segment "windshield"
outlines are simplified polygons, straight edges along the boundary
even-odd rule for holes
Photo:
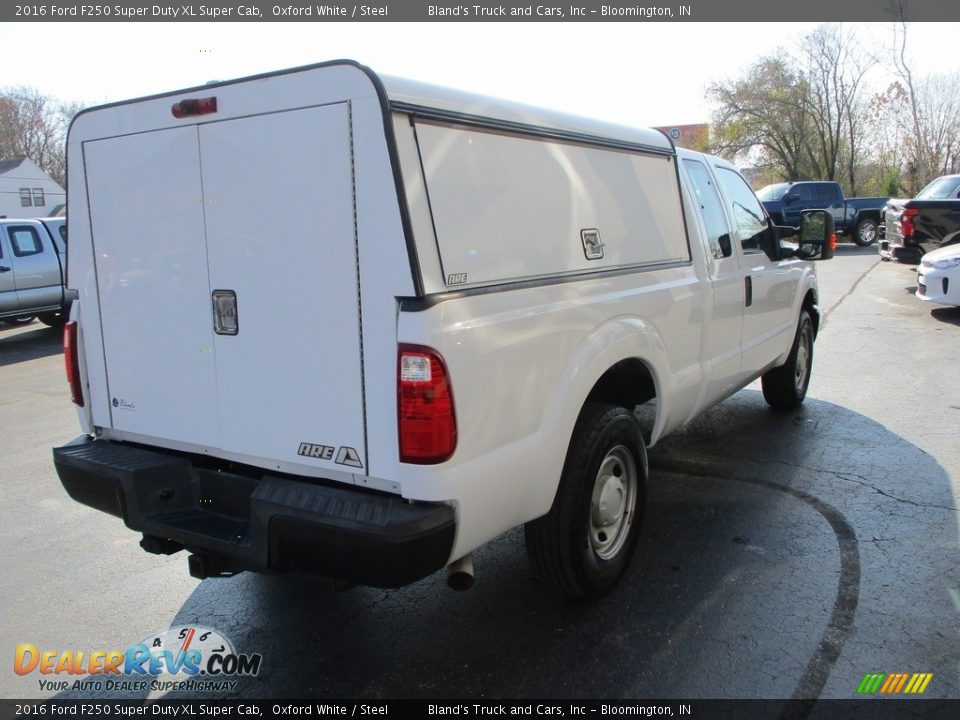
[[[926,186],[916,195],[916,199],[930,199],[934,200],[941,199],[949,199],[960,185],[960,176],[948,176],[939,178],[933,181]]]
[[[756,192],[757,197],[762,201],[770,201],[780,199],[785,193],[789,186],[787,183],[778,183],[780,184],[767,185]]]

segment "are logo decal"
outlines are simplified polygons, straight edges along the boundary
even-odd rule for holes
[[[301,442],[297,454],[301,456],[325,460],[333,460],[335,463],[350,467],[364,468],[356,449],[348,446],[342,446],[338,447],[320,444]]]

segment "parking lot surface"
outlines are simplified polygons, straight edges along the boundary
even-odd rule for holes
[[[476,553],[476,585],[466,594],[449,591],[441,573],[398,591],[359,588],[338,593],[323,579],[243,574],[227,579],[198,581],[188,576],[185,553],[167,557],[146,555],[121,521],[75,503],[63,491],[51,465],[50,448],[79,434],[63,375],[58,332],[38,325],[0,329],[0,477],[5,495],[0,510],[2,554],[0,648],[7,658],[0,673],[2,697],[145,697],[148,693],[41,690],[37,673],[20,677],[10,669],[15,645],[30,642],[43,649],[118,650],[171,626],[194,625],[215,628],[241,652],[262,654],[261,673],[241,680],[228,695],[245,697],[700,698],[853,698],[867,672],[933,673],[924,697],[960,698],[960,583],[958,517],[960,388],[955,368],[960,352],[960,309],[935,308],[912,297],[916,275],[909,266],[880,263],[875,250],[843,245],[834,260],[820,265],[824,320],[815,350],[813,381],[803,409],[785,414],[769,410],[756,385],[746,388],[652,449],[650,493],[640,543],[622,585],[597,603],[574,602],[556,596],[531,577],[520,531],[509,532]],[[197,693],[173,691],[166,697],[195,697]]]

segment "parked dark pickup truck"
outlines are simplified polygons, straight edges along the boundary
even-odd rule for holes
[[[926,186],[912,199],[891,199],[884,208],[884,222],[881,228],[881,254],[884,258],[915,262],[926,253],[944,246],[960,242],[960,175],[950,175],[937,178]]]
[[[756,193],[776,225],[798,227],[801,212],[813,209],[826,209],[832,212],[837,233],[850,236],[855,243],[862,246],[869,246],[877,240],[882,208],[889,199],[884,197],[856,198],[845,198],[839,183],[831,181],[800,181],[767,185]]]

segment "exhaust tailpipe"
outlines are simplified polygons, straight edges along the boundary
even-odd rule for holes
[[[457,591],[467,591],[474,585],[474,566],[472,552],[447,566],[447,584],[450,589]]]

